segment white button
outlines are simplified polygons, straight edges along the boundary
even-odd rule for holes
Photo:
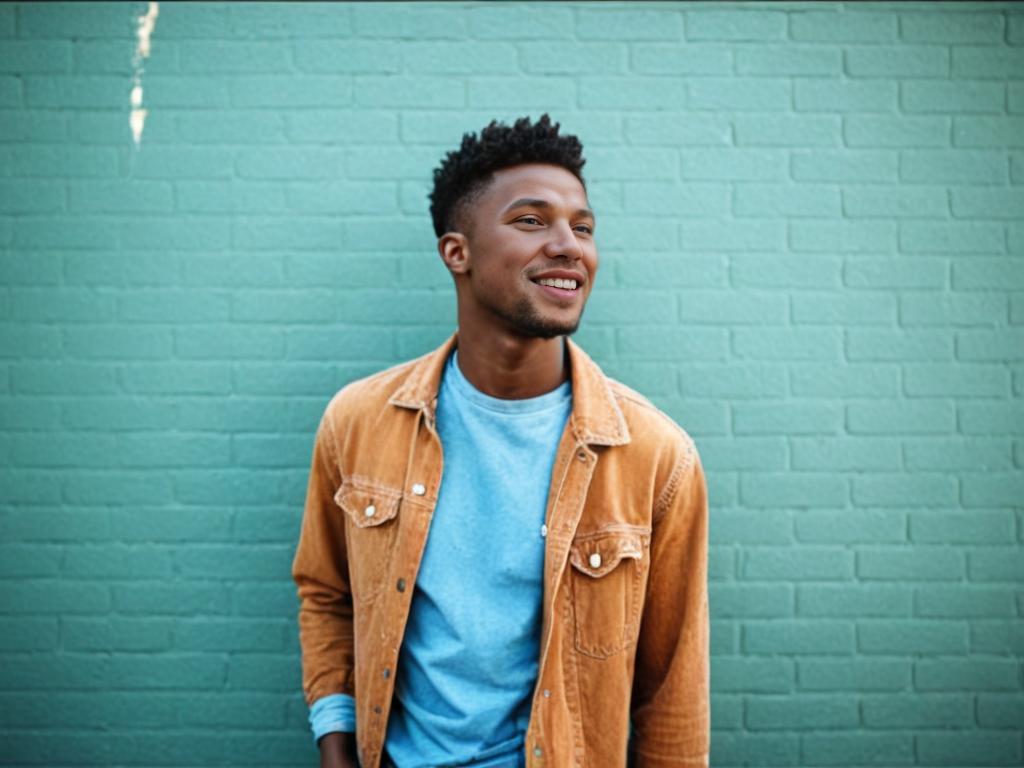
[[[541,527],[540,532],[542,537],[546,537],[548,530],[547,524],[543,524]]]
[[[415,483],[412,487],[412,493],[416,495],[421,496],[425,494],[426,490],[424,485],[420,483]]]
[[[549,689],[544,689],[543,692],[543,696],[546,697],[550,697],[551,693]]]
[[[589,556],[589,563],[591,567],[595,569],[601,567],[602,559],[600,554],[595,552]]]
[[[376,512],[375,505],[370,505],[366,507],[365,512],[366,517],[373,517]]]
[[[534,755],[538,757],[539,757],[543,754],[542,750],[540,746],[536,746],[534,749]]]

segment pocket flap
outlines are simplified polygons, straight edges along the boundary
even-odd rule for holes
[[[650,535],[634,531],[613,530],[615,531],[601,531],[577,537],[572,543],[570,551],[570,561],[574,567],[582,573],[594,578],[604,576],[616,568],[622,560],[630,558],[639,560],[643,557],[645,537]]]
[[[334,500],[345,512],[356,527],[365,528],[377,526],[394,518],[398,510],[401,494],[397,489],[389,489],[382,487],[359,483],[346,479],[334,495]]]

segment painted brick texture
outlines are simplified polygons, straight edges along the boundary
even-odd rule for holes
[[[316,765],[300,684],[295,595],[290,573],[315,426],[328,397],[348,381],[431,349],[453,329],[455,294],[436,254],[426,205],[431,172],[443,153],[489,121],[548,112],[583,140],[603,266],[577,338],[609,373],[645,393],[696,437],[711,487],[713,766],[1021,765],[1024,753],[1024,9],[1011,3],[861,3],[227,4],[165,3],[161,6],[141,76],[147,117],[140,147],[128,129],[137,20],[147,4],[0,4],[0,762],[11,765]]]

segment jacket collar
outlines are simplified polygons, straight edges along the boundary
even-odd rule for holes
[[[589,444],[608,445],[620,445],[630,442],[630,434],[624,417],[611,390],[608,380],[599,367],[571,338],[566,338],[571,370],[572,404],[571,422],[578,439]],[[403,383],[388,401],[395,406],[417,409],[434,407],[446,360],[457,344],[457,330],[438,348],[414,361]]]

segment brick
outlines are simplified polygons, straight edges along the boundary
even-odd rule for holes
[[[741,691],[745,693],[787,693],[793,689],[794,677],[794,664],[792,660],[777,658],[740,658],[719,656],[711,658],[711,668],[712,690],[716,692]]]
[[[732,331],[732,345],[735,356],[740,359],[765,360],[832,361],[838,362],[841,357],[841,336],[836,330],[827,328],[737,328]]]
[[[958,359],[977,361],[1003,361],[1021,359],[1024,355],[1024,331],[964,331],[957,334],[956,339]]]
[[[465,88],[468,107],[477,108],[485,107],[504,108],[510,103],[516,103],[523,109],[563,109],[577,101],[576,83],[570,78],[537,77],[527,78],[521,77],[492,77],[471,79]],[[408,91],[408,97],[400,101],[389,98],[382,100],[357,101],[374,106],[462,106],[463,88],[461,83],[449,83],[435,79],[422,82],[416,92]],[[592,87],[593,81],[580,79],[578,103],[583,107],[626,106],[614,103],[610,105],[603,104],[598,91]],[[454,86],[448,94],[433,97],[426,104],[421,95],[433,86],[434,91],[438,83]],[[613,83],[607,83],[604,91],[613,95],[617,94],[631,102],[622,86],[616,88]],[[679,107],[681,98],[675,86],[669,86],[665,92],[671,95],[671,104]],[[658,104],[662,103],[660,97],[649,88],[637,89]],[[356,97],[364,95],[361,90]]]
[[[841,10],[831,11],[798,9],[790,14],[789,30],[791,39],[798,41],[857,43],[895,42],[897,35],[897,18],[894,14],[885,12],[865,12]]]
[[[730,191],[725,185],[705,184],[691,184],[681,185],[677,183],[661,182],[627,181],[624,184],[624,211],[648,215],[664,214],[682,217],[714,217],[726,215],[730,210]]]
[[[52,363],[22,364],[11,366],[11,391],[15,393],[80,395],[111,394],[118,390],[115,372],[110,365],[90,364],[61,361]]]
[[[334,109],[304,109],[284,115],[287,136],[290,144],[315,143],[333,144],[341,141],[349,145],[385,144],[398,142],[398,116],[392,111],[361,109],[356,110]],[[404,121],[412,118],[408,115],[402,115]]]
[[[233,511],[227,508],[203,507],[183,507],[177,510],[174,515],[168,515],[164,508],[143,506],[124,510],[111,510],[112,524],[120,539],[127,542],[188,543],[199,541],[206,543],[228,540],[233,536],[231,530]]]
[[[36,110],[21,109],[15,112],[11,110],[6,111],[0,124],[0,141],[11,142],[27,142],[31,140],[34,144],[63,141],[67,135],[68,116],[53,110]]]
[[[704,77],[691,79],[687,84],[689,89],[687,105],[690,109],[701,110],[770,111],[788,111],[791,103],[791,81],[781,78],[733,77],[728,78],[720,77]]]
[[[282,691],[293,692],[295,675],[301,675],[301,662],[296,654],[267,654],[253,653],[232,656],[228,666],[227,683],[230,688],[238,690]],[[308,736],[303,734],[304,740]]]
[[[171,212],[173,205],[171,185],[155,182],[120,181],[116,182],[100,181],[95,182],[83,181],[73,183],[69,185],[71,211],[120,213],[135,212]]]
[[[61,548],[47,545],[32,545],[20,542],[15,544],[8,544],[0,545],[0,575],[6,578],[16,577],[16,578],[56,576],[60,574],[62,554]]]
[[[718,40],[739,41],[762,40],[783,40],[786,34],[786,15],[780,12],[749,9],[714,11],[702,9],[686,11],[686,36],[688,40]]]
[[[327,250],[340,244],[344,239],[344,225],[340,220],[327,217],[294,216],[284,219],[279,217],[260,219],[234,219],[231,241],[234,246],[246,250],[277,250],[291,248],[299,250]]]
[[[454,13],[445,8],[435,8],[407,5],[402,7],[401,12],[395,13],[392,8],[370,4],[351,6],[355,33],[360,37],[376,38],[459,39],[466,37],[468,28],[466,14]]]
[[[1001,581],[1018,583],[1024,580],[1024,558],[1019,557],[1021,552],[1002,548],[990,547],[971,550],[968,556],[968,576],[971,581],[986,582],[997,582]]]
[[[741,186],[734,191],[734,213],[740,217],[822,217],[839,216],[840,208],[839,188],[822,185],[807,184],[797,185],[775,185],[750,183]]]
[[[717,619],[728,618],[760,618],[791,617],[793,613],[793,588],[787,585],[746,584],[741,585],[716,583],[708,587],[711,593],[712,617]]]
[[[947,145],[950,128],[949,120],[944,117],[920,117],[902,116],[898,118],[880,115],[853,115],[845,116],[843,134],[849,147],[939,147]]]
[[[952,734],[936,733],[925,733],[917,736],[917,745],[918,755],[923,764],[934,765],[963,765],[972,762],[992,766],[1007,765],[1005,766],[1020,765],[1022,757],[1020,740],[1017,734],[978,730],[973,732]]]
[[[863,723],[873,729],[936,728],[966,728],[972,725],[973,716],[970,696],[916,692],[912,694],[869,695],[862,697]]]
[[[912,540],[923,543],[966,543],[981,544],[985,543],[1000,544],[1013,539],[1013,517],[1009,513],[980,511],[949,513],[923,512],[910,514],[910,531]]]
[[[841,325],[846,327],[862,325],[891,325],[896,319],[896,300],[893,296],[863,292],[852,293],[848,295],[837,295],[830,293],[820,293],[802,292],[791,297],[791,310],[793,322],[802,325]]]
[[[736,730],[742,727],[743,715],[743,706],[742,697],[738,696],[719,695],[711,705],[711,716],[715,717],[719,729]]]
[[[238,177],[245,178],[287,180],[296,179],[331,179],[344,175],[346,164],[345,154],[342,150],[322,148],[290,148],[283,148],[251,150],[240,152],[235,160]]]
[[[852,493],[854,503],[858,505],[877,506],[883,507],[890,506],[948,506],[954,504],[957,498],[958,486],[955,478],[944,475],[917,473],[913,475],[891,474],[857,477],[853,478]]]
[[[71,55],[71,44],[66,41],[35,41],[5,41],[0,44],[0,72],[20,74],[39,73],[64,73],[70,69]]]
[[[954,430],[955,416],[951,403],[943,401],[934,402],[908,401],[895,402],[850,402],[847,407],[847,427],[852,434],[948,434]]]
[[[947,115],[951,113],[1001,113],[1004,107],[1006,86],[1001,83],[957,80],[951,81],[910,80],[901,83],[901,104],[905,111],[912,113],[935,113]]]
[[[272,74],[237,76],[226,81],[230,89],[230,102],[232,106],[247,108],[275,108],[282,109],[308,107],[320,108],[352,105],[354,91],[365,96],[365,89],[372,89],[376,86],[371,82],[359,82],[362,78],[356,77],[356,85],[351,76],[309,75],[297,79],[293,76]],[[397,88],[383,89],[377,85],[382,97],[390,91],[401,97]]]
[[[0,182],[0,205],[7,214],[31,213],[51,213],[65,211],[67,193],[64,184],[45,181],[20,179],[12,182]]]
[[[912,549],[895,549],[863,550],[857,553],[857,577],[865,580],[890,582],[895,581],[961,581],[964,577],[964,553],[947,549],[924,548]]]
[[[971,470],[988,470],[1009,469],[1012,462],[1010,445],[1007,441],[999,439],[943,438],[909,439],[905,440],[903,450],[904,465],[909,471],[934,469],[954,471]]]
[[[231,391],[230,370],[226,365],[208,364],[153,363],[149,364],[135,364],[120,371],[122,387],[126,392],[151,395],[161,394],[224,395]]]
[[[791,394],[802,397],[823,397],[831,399],[837,397],[894,397],[898,392],[898,371],[893,365],[877,365],[857,364],[853,366],[843,366],[812,364],[792,364],[790,368]]]
[[[884,253],[893,251],[897,233],[896,227],[892,223],[867,222],[795,221],[790,224],[790,241],[793,249],[800,251],[824,251],[828,247],[825,243],[830,243],[832,249],[841,252],[853,252]]]
[[[972,116],[954,117],[953,130],[953,144],[957,147],[1024,147],[1024,142],[1020,135],[1024,128],[1024,118]]]
[[[923,659],[915,662],[914,678],[916,687],[920,690],[965,690],[969,691],[992,690],[1012,690],[1017,688],[1016,679],[1016,662],[1008,659],[949,659],[935,660]]]
[[[768,266],[768,257],[763,255],[749,256],[739,254],[731,257],[733,283],[739,287],[768,288],[833,288],[839,285],[839,275],[841,263],[838,258],[828,254],[810,254],[783,256],[771,256]]]
[[[840,407],[834,404],[815,404],[811,403],[791,404],[748,404],[738,403],[733,408],[733,430],[736,435],[749,434],[773,435],[785,433],[789,435],[816,434],[834,434],[839,431],[843,415]],[[800,468],[797,464],[794,450],[794,468]]]
[[[800,656],[823,654],[851,655],[854,648],[854,628],[851,623],[840,621],[815,620],[809,621],[773,619],[769,621],[745,621],[743,627],[743,652],[749,654],[783,654]]]
[[[880,80],[843,80],[809,78],[796,80],[794,84],[794,106],[797,112],[822,112],[855,113],[890,112],[896,108],[898,96],[897,83]]]
[[[1024,55],[1019,48],[999,46],[974,46],[958,45],[953,47],[952,70],[953,77],[973,77],[983,79],[995,79],[1019,77],[1024,66]]]
[[[800,746],[797,736],[792,734],[779,735],[753,734],[748,732],[732,733],[721,733],[717,731],[711,735],[711,750],[715,753],[717,761],[724,765],[750,765],[756,763],[766,766],[793,766],[799,763]]]
[[[983,475],[965,476],[962,481],[962,494],[964,505],[968,507],[991,507],[1006,506],[1011,507],[1019,505],[1020,499],[1024,497],[1024,474],[1017,472],[990,472]]]
[[[730,75],[733,70],[733,51],[727,46],[713,44],[695,43],[682,46],[677,43],[646,43],[642,45],[633,46],[631,52],[631,62],[635,72],[645,74],[699,75],[703,76]],[[571,61],[573,56],[573,50],[570,46],[568,53]],[[559,58],[563,55],[560,46],[558,50]],[[524,67],[529,66],[524,60]]]
[[[647,9],[629,10],[584,8],[578,11],[576,23],[576,32],[580,39],[645,40],[678,40],[682,38],[683,24],[682,14],[674,10]]]
[[[0,651],[28,651],[37,652],[58,650],[58,621],[69,622],[70,618],[46,617],[30,618],[19,616],[17,617],[0,619]],[[12,717],[8,714],[17,709],[11,701],[11,706],[0,706],[4,714],[0,720],[5,726],[11,725]],[[25,693],[19,693],[21,706],[25,706]]]
[[[725,362],[729,357],[728,332],[723,329],[711,329],[697,330],[681,328],[645,327],[621,328],[616,333],[617,348],[623,359],[662,360],[664,356],[664,348],[667,343],[687,360],[698,361],[703,360]]]
[[[833,548],[818,549],[802,546],[798,551],[791,548],[759,548],[744,552],[742,557],[740,577],[744,579],[762,581],[845,581],[853,578],[853,553]]]
[[[711,542],[725,545],[742,544],[786,544],[792,540],[792,520],[789,512],[768,509],[755,512],[741,510],[721,509],[718,515],[716,524],[709,533]],[[791,605],[792,599],[786,602],[779,599],[781,605],[777,608],[787,615],[792,613]],[[745,587],[735,593],[741,598],[747,594]]]
[[[953,149],[933,150],[922,149],[901,151],[899,162],[899,176],[901,181],[920,183],[940,183],[989,184],[1002,183],[1007,180],[1007,164],[1005,153],[985,150]]]
[[[263,38],[302,37],[343,37],[351,32],[352,27],[349,9],[341,5],[326,4],[313,6],[297,14],[280,14],[279,9],[271,5],[231,6],[230,25],[229,33],[224,37],[250,37]]]
[[[374,61],[394,61],[396,65],[393,69],[383,71],[395,71],[399,69],[420,74],[504,75],[518,68],[518,52],[511,43],[461,41],[439,49],[436,43],[405,42],[399,51],[394,51],[390,57],[378,56]],[[366,53],[377,55],[378,44],[371,44]]]
[[[977,325],[990,326],[1004,321],[1007,314],[1007,306],[1006,297],[994,294],[957,294],[935,295],[931,293],[907,293],[899,297],[900,309],[899,314],[900,324],[904,326],[968,326]],[[957,355],[964,354],[963,343],[958,341],[961,345]],[[974,342],[967,342],[967,348],[971,348]],[[977,332],[983,336],[988,332]]]
[[[89,467],[107,467],[116,449],[115,437],[111,435],[61,433],[53,434],[28,433],[12,435],[10,439],[11,448],[13,455],[11,466],[46,467],[75,467],[82,469]]]
[[[811,438],[791,437],[791,464],[794,469],[805,470],[889,471],[900,465],[899,442],[885,438],[859,438],[844,436],[836,438]],[[801,434],[799,429],[786,431],[791,435]],[[836,434],[840,429],[830,429],[829,433]],[[736,432],[739,423],[734,418]],[[830,414],[835,412],[830,408]],[[778,430],[784,429],[779,425]]]
[[[788,147],[798,143],[800,147],[823,146],[839,146],[842,142],[840,119],[836,116],[800,115],[760,115],[755,118],[750,116],[740,115],[735,119],[736,141],[737,146]],[[790,194],[802,191],[802,187],[790,188]]]
[[[870,46],[846,49],[846,72],[855,77],[902,77],[909,78],[946,77],[949,71],[949,52],[947,48],[939,46],[913,45],[899,46]]]
[[[44,145],[26,146],[16,146],[4,159],[4,163],[10,175],[21,177],[107,177],[117,175],[117,159],[113,150],[105,148],[50,146]]]
[[[0,605],[5,613],[21,615],[34,614],[102,614],[111,611],[110,589],[104,584],[39,578],[21,579],[7,586],[0,598]]]
[[[857,701],[844,697],[804,695],[794,699],[777,696],[761,696],[752,698],[748,701],[746,723],[751,730],[775,730],[824,728],[828,729],[857,727],[859,719]]]
[[[927,12],[925,13],[906,13],[900,15],[900,28],[902,40],[910,42],[954,43],[958,45],[969,43],[982,43],[999,44],[1003,39],[1003,17],[1001,13],[963,12],[941,13]]]
[[[569,39],[575,36],[574,12],[573,8],[524,7],[500,6],[470,8],[468,14],[470,35],[476,38],[485,39],[524,39],[528,40],[545,39]]]
[[[518,45],[518,60],[523,72],[530,74],[576,74],[586,76],[600,74],[613,75],[626,73],[628,69],[629,53],[627,46],[620,39],[610,43],[525,42]],[[513,58],[505,68],[506,72],[517,67],[513,52]],[[637,51],[637,56],[646,51],[653,46],[644,46]],[[648,71],[638,65],[636,71],[641,72]],[[489,51],[493,44],[488,44]]]
[[[262,651],[275,651],[282,650],[285,626],[283,621],[269,621],[242,619],[235,617],[227,619],[201,619],[181,618],[176,620],[174,626],[174,646],[176,650],[201,652],[216,651],[243,652]]]
[[[20,37],[37,38],[67,38],[128,37],[132,36],[133,16],[125,8],[117,6],[100,6],[94,9],[87,9],[76,3],[31,4],[18,8],[18,33]]]
[[[982,219],[1003,218],[1016,220],[1024,218],[1024,192],[1016,190],[981,188],[952,189],[952,209],[954,216],[963,218]],[[997,242],[993,235],[989,235],[984,242],[992,243]],[[1003,250],[992,245],[990,250]]]
[[[803,691],[836,691],[849,693],[855,691],[899,691],[909,688],[911,677],[911,661],[899,659],[889,660],[858,658],[854,660],[847,659],[831,660],[800,660],[798,664],[798,688]]]
[[[967,626],[965,622],[912,621],[868,621],[860,623],[858,627],[858,650],[868,654],[901,655],[921,654],[925,655],[958,654],[965,655],[968,651]]]
[[[787,154],[780,150],[721,149],[684,150],[680,152],[681,168],[681,175],[684,180],[764,181],[785,182],[787,175]]]
[[[686,103],[686,83],[678,79],[642,79],[612,76],[600,78],[579,78],[579,105],[585,109],[646,110],[681,109]],[[532,102],[528,106],[561,106],[570,102],[572,97],[568,82],[556,81],[555,87],[540,88],[540,96],[537,103]],[[474,83],[470,84],[472,104],[498,106],[497,100],[484,95],[490,88],[490,84],[479,80],[477,90],[481,100],[477,102],[473,100]],[[502,92],[506,98],[511,98],[513,89],[520,88],[521,84]]]
[[[830,734],[804,736],[802,754],[815,765],[847,765],[852,761],[859,766],[878,765],[885,766],[914,764],[913,740],[909,734]]]
[[[702,442],[702,452],[710,464],[723,471],[732,470],[781,470],[785,468],[785,445],[778,437],[763,438],[748,437],[721,439],[705,437]]]
[[[694,221],[684,220],[679,223],[680,241],[684,249],[700,251],[746,251],[750,250],[771,251],[785,251],[785,228],[783,223],[774,220],[716,221]]]
[[[848,498],[846,479],[842,475],[821,473],[797,472],[780,473],[748,472],[740,478],[740,495],[743,502],[762,507],[786,507],[797,506],[818,508],[844,506]]]
[[[958,585],[945,586],[919,587],[915,595],[914,606],[914,615],[920,617],[928,617],[958,619],[1008,619],[1014,615],[1014,594],[1010,588],[984,587]]]
[[[625,123],[625,136],[630,144],[643,146],[650,145],[681,146],[726,146],[731,144],[732,121],[725,115],[677,113],[680,119],[676,120],[670,115],[667,120],[663,113],[659,113],[655,116],[639,114],[627,116]]]
[[[790,166],[793,179],[799,181],[865,182],[894,182],[897,177],[897,156],[891,152],[876,150],[824,150],[812,152],[793,151]]]
[[[904,385],[906,393],[911,396],[944,396],[975,397],[996,396],[1008,394],[1010,385],[1009,373],[1001,366],[977,364],[966,366],[962,364],[923,364],[906,367]]]
[[[946,288],[948,265],[937,260],[932,261],[906,257],[880,258],[858,256],[847,260],[844,265],[843,272],[844,282],[848,287],[859,288]]]
[[[736,51],[736,73],[743,75],[789,75],[818,76],[839,75],[842,70],[842,55],[840,50],[829,46],[763,46],[740,48]]]
[[[977,701],[978,721],[979,725],[986,727],[992,727],[1013,728],[1019,726],[1020,722],[1024,721],[1024,699],[1015,694],[980,694]]]
[[[953,262],[952,284],[954,289],[962,289],[966,290],[979,289],[1018,290],[1024,288],[1024,273],[1012,259],[1004,258],[980,258]]]

